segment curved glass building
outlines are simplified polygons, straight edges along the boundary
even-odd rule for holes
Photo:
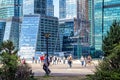
[[[17,16],[17,17],[22,15],[21,9],[22,11],[21,7],[22,9],[22,0],[0,0],[0,17],[1,19],[5,19],[10,17],[13,16]]]

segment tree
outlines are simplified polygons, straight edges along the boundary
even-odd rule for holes
[[[97,68],[96,66],[96,72],[95,70],[94,75],[90,75],[88,78],[88,80],[120,80],[120,34],[119,36],[120,32],[120,23],[115,21],[114,21],[111,27],[110,26],[110,31],[108,31],[106,36],[105,37],[103,41],[103,50],[105,54],[105,59],[101,62],[99,64]]]
[[[111,54],[111,50],[115,47],[114,44],[118,44],[120,41],[120,22],[114,21],[112,25],[110,27],[110,31],[108,31],[106,36],[105,36],[103,40],[102,49],[104,52],[104,56],[109,56],[107,55]]]
[[[106,58],[103,62],[102,61],[96,69],[96,73],[95,71],[94,75],[90,75],[88,78],[88,80],[120,80],[120,43],[113,46],[117,46],[111,51],[111,54],[107,57]]]
[[[0,55],[2,64],[3,64],[1,68],[0,66],[0,80],[34,80],[33,74],[31,68],[28,64],[23,64],[25,65],[18,63],[18,61],[17,50],[15,48],[12,41],[6,40],[8,41],[4,41],[0,46],[0,50],[1,54]]]

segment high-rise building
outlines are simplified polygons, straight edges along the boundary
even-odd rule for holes
[[[102,50],[102,46],[101,48],[102,44],[102,40],[104,36],[105,35],[106,35],[107,31],[109,31],[111,23],[112,25],[113,20],[120,20],[120,0],[94,0],[94,4],[95,8],[93,9],[95,9],[94,13],[95,23],[95,48],[98,50]]]
[[[61,45],[62,47],[62,51],[66,54],[72,54],[74,57],[74,45],[72,45],[70,44],[74,41],[73,40],[69,38],[72,37],[74,34],[74,19],[77,15],[77,5],[75,4],[77,4],[76,0],[59,0],[59,19],[60,17],[59,24],[59,29],[60,31],[58,32],[61,32],[61,30],[66,32],[60,34],[60,42],[61,40],[63,44]]]
[[[6,20],[1,19],[0,22],[0,44],[3,40],[4,34],[6,22]]]
[[[36,14],[46,15],[46,4],[47,6],[46,0],[23,0],[23,15]]]
[[[4,31],[5,30],[3,34],[4,34],[3,39],[3,41],[7,40],[11,40],[15,46],[17,50],[18,49],[19,41],[19,30],[20,22],[20,18],[22,15],[22,10],[21,12],[22,8],[22,0],[0,0],[0,17],[1,21],[3,19],[5,19],[6,23],[5,21]]]
[[[47,0],[47,12],[46,10],[47,16],[54,16],[54,9],[53,0]]]
[[[95,45],[94,32],[95,32],[94,27],[94,0],[88,0],[88,17],[90,24],[90,46],[94,47]]]
[[[15,16],[17,17],[22,16],[22,11],[21,13],[22,7],[22,0],[0,0],[0,19],[6,19],[10,17]]]
[[[16,48],[17,49],[18,49],[19,41],[19,25],[18,27],[19,23],[19,19],[16,17],[10,17],[12,18],[7,18],[6,20],[6,24],[5,29],[3,41],[10,40],[12,41]]]
[[[65,19],[63,20],[59,20],[59,33],[60,41],[61,45],[60,43],[61,52],[62,50],[64,52],[66,56],[70,54],[74,55],[74,46],[70,44],[74,41],[73,40],[69,38],[72,37],[74,34],[74,19]]]
[[[74,32],[74,38],[77,38],[77,46],[76,44],[77,48],[77,53],[79,59],[81,55],[88,55],[89,53],[90,39],[90,28],[89,24],[90,24],[88,17],[88,0],[77,0],[77,17],[75,19],[76,23],[75,21]]]
[[[74,19],[72,18],[76,17],[77,12],[77,8],[76,3],[77,5],[76,0],[59,0],[59,18],[62,19],[67,19],[65,18],[70,19]]]
[[[56,42],[57,38],[58,26],[58,18],[54,17],[46,16],[41,16],[38,14],[34,15],[36,14],[32,15],[24,15],[23,20],[21,27],[20,36],[19,46],[19,50],[20,50],[18,55],[20,55],[23,59],[23,57],[26,58],[32,58],[34,56],[40,55],[42,53],[46,53],[46,42],[45,33],[49,33],[50,35],[49,39],[48,40],[48,51],[49,55],[53,55],[55,50],[57,52],[59,52],[60,48],[59,50],[59,46],[58,45],[56,50],[56,46],[57,44]]]

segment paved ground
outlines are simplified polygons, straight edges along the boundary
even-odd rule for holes
[[[81,75],[94,74],[93,71],[95,70],[95,66],[99,65],[98,64],[98,60],[93,60],[93,63],[95,64],[87,65],[86,67],[82,67],[80,61],[76,60],[74,60],[73,63],[72,68],[69,68],[67,63],[65,64],[60,63],[55,65],[50,65],[50,67],[49,67],[51,71],[51,74],[49,75],[54,76],[77,76]],[[35,74],[35,76],[44,76],[45,73],[42,68],[42,64],[38,64],[29,62],[30,66],[31,64],[32,69]]]

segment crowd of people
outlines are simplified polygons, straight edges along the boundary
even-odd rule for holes
[[[63,58],[56,56],[49,56],[48,58],[47,54],[44,54],[38,57],[32,57],[32,63],[38,64],[36,63],[42,63],[43,69],[45,71],[46,75],[49,75],[51,72],[50,68],[49,70],[49,65],[53,65],[62,64],[68,64],[69,68],[72,68],[73,62],[73,60],[72,55],[70,55],[66,57],[61,57]],[[81,56],[80,60],[79,60],[82,67],[86,67],[86,65],[90,64],[91,66],[92,58],[90,55],[86,57],[82,56]],[[19,59],[20,63],[25,64],[26,62],[25,58],[22,58],[20,61]]]

